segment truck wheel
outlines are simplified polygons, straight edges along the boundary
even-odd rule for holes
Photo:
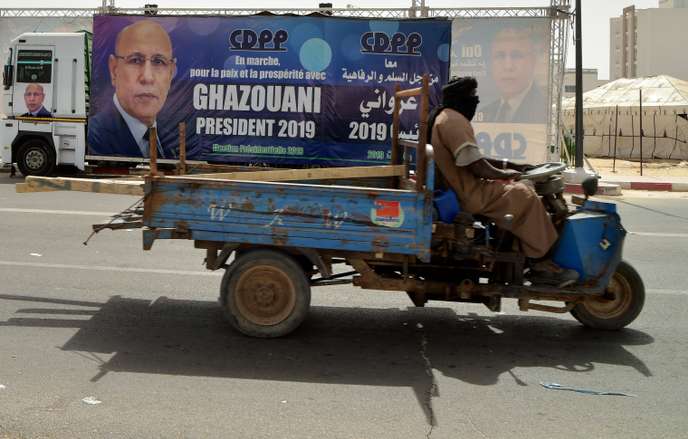
[[[56,164],[55,154],[45,140],[38,138],[33,138],[25,141],[19,146],[18,150],[17,165],[21,173],[25,176],[33,175],[38,176],[45,176],[49,175],[54,171]]]
[[[225,315],[232,326],[243,334],[256,337],[271,338],[283,336],[295,330],[306,317],[310,304],[310,284],[303,270],[295,260],[287,255],[273,250],[255,250],[240,255],[227,269],[222,280],[220,295],[220,301]]]
[[[570,314],[584,325],[591,328],[606,330],[618,330],[630,324],[639,314],[643,308],[645,297],[645,289],[641,277],[633,267],[625,261],[621,261],[611,279],[604,296],[587,298],[572,309]]]

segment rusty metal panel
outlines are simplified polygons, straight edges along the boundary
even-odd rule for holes
[[[415,255],[422,259],[428,259],[432,224],[432,202],[430,192],[339,186],[239,181],[211,182],[158,178],[150,181],[150,189],[146,202],[145,226],[154,229],[175,229],[182,223],[192,239],[241,243],[366,252],[378,252]],[[167,238],[170,234],[158,234],[154,239]]]

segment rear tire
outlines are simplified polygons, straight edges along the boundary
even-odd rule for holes
[[[47,176],[52,174],[56,166],[56,161],[55,154],[51,146],[44,140],[40,138],[32,138],[23,142],[18,149],[17,165],[21,173],[25,176],[33,175],[34,176]]]
[[[238,255],[236,259],[227,269],[222,280],[220,295],[220,301],[226,317],[231,325],[243,334],[254,337],[271,338],[283,336],[295,330],[304,320],[308,312],[310,304],[310,284],[301,266],[292,257],[280,252],[268,249],[251,251]]]
[[[625,261],[621,261],[612,277],[603,297],[594,297],[586,298],[584,302],[577,304],[571,311],[572,316],[587,327],[605,330],[618,330],[630,324],[639,314],[644,306],[645,290],[641,277],[633,267]]]

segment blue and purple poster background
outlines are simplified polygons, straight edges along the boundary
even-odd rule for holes
[[[118,33],[126,26],[140,20],[155,20],[169,33],[177,66],[166,101],[157,117],[158,130],[166,158],[175,158],[178,153],[178,123],[186,122],[187,159],[231,163],[262,163],[288,165],[318,165],[335,166],[389,163],[394,88],[398,84],[403,88],[420,87],[422,74],[429,73],[431,85],[431,107],[437,104],[442,84],[446,83],[449,69],[451,22],[447,20],[377,20],[322,17],[247,16],[237,17],[183,17],[95,16],[94,30],[91,97],[91,119],[112,105],[113,90],[107,60],[113,54]],[[412,138],[417,134],[418,102],[411,98],[402,102],[402,137]],[[129,155],[114,145],[100,151],[89,144],[91,155]]]

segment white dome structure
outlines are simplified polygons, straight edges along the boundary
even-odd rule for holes
[[[653,158],[672,159],[688,159],[688,122],[685,115],[688,111],[688,82],[665,75],[651,77],[630,79],[622,78],[584,93],[583,98],[584,151],[587,156],[610,157],[616,152],[616,157],[626,159],[640,159],[642,123],[642,158],[647,159]],[[562,109],[563,130],[567,133],[573,133],[575,125],[575,97],[563,100]],[[641,114],[640,97],[642,90],[642,118]]]

